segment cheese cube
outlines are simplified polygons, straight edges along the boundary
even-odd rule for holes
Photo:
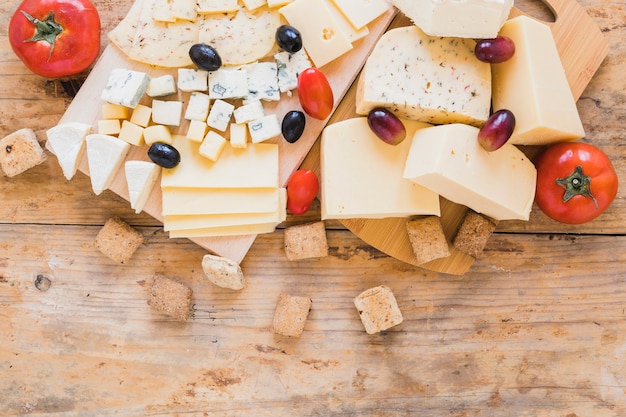
[[[476,0],[454,1],[428,0],[393,0],[393,4],[399,9],[426,33],[433,36],[472,38],[495,38],[508,17],[513,5],[513,0]],[[347,0],[333,0],[338,2]]]
[[[440,215],[439,197],[437,193],[412,183],[403,178],[404,165],[410,148],[410,137],[417,130],[430,128],[428,124],[404,120],[407,131],[407,139],[395,146],[384,143],[370,130],[366,117],[359,117],[328,125],[322,133],[320,155],[321,169],[323,173],[320,198],[322,219],[407,217],[413,215]]]
[[[247,147],[248,137],[248,132],[247,125],[241,124],[231,123],[229,131],[230,137],[229,136],[231,146],[235,148],[243,148]]]
[[[125,162],[125,173],[130,204],[137,214],[141,212],[146,203],[157,180],[161,169],[158,165],[148,161],[133,160]]]
[[[124,119],[122,123],[118,138],[130,144],[137,146],[141,146],[144,142],[143,131],[144,133],[144,128]]]
[[[170,0],[154,0],[154,3],[152,13],[152,19],[159,22],[165,22],[170,23],[176,21],[176,17],[174,17],[170,8]]]
[[[284,51],[273,55],[277,64],[277,75],[279,88],[281,92],[287,92],[297,88],[297,82],[299,74],[313,65],[303,49],[293,54]]]
[[[162,76],[156,77],[151,79],[147,89],[146,94],[151,97],[161,97],[177,93],[177,87],[176,82],[173,75],[167,74]]]
[[[130,144],[112,136],[96,134],[91,134],[86,137],[86,148],[88,161],[89,173],[93,192],[97,195],[109,187],[122,164],[130,148]]]
[[[209,95],[199,92],[192,92],[190,96],[188,104],[186,109],[184,119],[189,120],[202,121],[202,122],[206,121],[209,112],[210,100]]]
[[[242,106],[236,108],[233,113],[236,123],[246,123],[254,120],[259,119],[265,116],[265,112],[263,106],[259,100],[253,100]]]
[[[219,134],[213,131],[209,131],[205,137],[198,150],[199,154],[213,161],[217,161],[224,148],[226,144],[225,138]]]
[[[171,101],[153,100],[152,105],[152,119],[154,123],[159,124],[179,127],[182,113],[183,103],[179,101]]]
[[[179,89],[184,92],[199,91],[206,91],[208,87],[208,80],[209,72],[204,70],[185,68],[178,68],[178,80],[177,84]]]
[[[243,69],[219,69],[209,74],[209,82],[208,86],[210,98],[215,99],[232,99],[245,98],[249,95],[248,84],[247,71]]]
[[[191,21],[195,21],[197,17],[197,5],[195,0],[170,0],[170,7],[173,17],[183,20]]]
[[[131,116],[130,121],[135,124],[143,127],[147,127],[149,125],[152,113],[152,109],[150,107],[140,104],[139,103],[133,111]]]
[[[327,6],[323,0],[296,0],[280,8],[280,12],[291,25],[297,28],[301,32],[304,48],[311,59],[317,67],[321,67],[342,55],[352,49],[352,44],[332,17]]]
[[[172,144],[173,140],[170,130],[167,126],[161,125],[153,125],[144,129],[144,140],[146,145],[150,145],[156,142],[161,142],[163,143]]]
[[[482,213],[497,220],[506,220],[511,219],[528,220],[534,199],[536,183],[536,170],[532,162],[518,149],[509,142],[496,151],[488,152],[478,142],[477,137],[479,129],[468,125],[460,124],[447,124],[419,130],[414,135],[404,171],[404,177],[439,194],[450,201],[467,206],[477,212]]]
[[[271,114],[248,123],[248,127],[252,143],[259,143],[270,139],[276,137],[281,134],[281,127],[276,114]]]
[[[129,119],[132,113],[132,109],[128,107],[123,106],[106,102],[102,104],[101,110],[102,114],[102,119],[108,120],[111,119]]]
[[[238,0],[198,0],[197,5],[197,12],[203,14],[224,13],[236,11],[238,8]]]
[[[277,71],[277,64],[274,62],[261,62],[245,65],[244,67],[247,73],[248,94],[246,99],[251,100],[255,99],[259,100],[276,101],[280,100],[280,92],[278,84]]]
[[[383,35],[368,58],[357,84],[356,103],[357,114],[366,115],[375,107],[385,107],[391,110],[399,117],[436,124],[453,123],[464,123],[480,127],[488,119],[491,102],[491,65],[478,61],[474,53],[475,41],[467,39],[432,37],[426,35],[417,26],[408,26],[390,30]]]
[[[521,16],[508,21],[501,30],[501,34],[510,38],[515,42],[516,48],[514,56],[508,61],[493,65],[493,110],[508,109],[514,113],[516,120],[516,127],[508,143],[528,145],[543,145],[558,141],[575,140],[585,136],[585,132],[554,41],[551,30],[548,26],[533,19]]]
[[[234,105],[222,100],[217,99],[213,104],[210,110],[207,121],[208,126],[218,130],[224,132],[227,128],[234,110]]]
[[[150,78],[147,73],[118,68],[114,68],[111,72],[105,87],[102,92],[101,96],[102,100],[112,103],[132,108],[135,108],[144,94],[150,81]]]
[[[190,120],[189,127],[186,136],[186,138],[195,142],[202,142],[208,130],[208,126],[206,122],[195,120]]]
[[[98,133],[108,135],[115,135],[119,134],[121,126],[120,121],[121,120],[112,119],[108,120],[98,120]]]

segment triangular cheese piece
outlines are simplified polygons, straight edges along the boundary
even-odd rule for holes
[[[51,128],[46,131],[48,142],[48,146],[56,156],[65,177],[68,181],[74,176],[84,153],[86,136],[91,132],[91,126],[87,124],[78,122],[69,122],[60,124]]]
[[[161,168],[157,165],[148,161],[133,160],[125,162],[125,173],[127,182],[130,204],[137,214],[141,212],[158,178]]]
[[[130,144],[115,137],[101,134],[91,134],[86,137],[86,144],[89,172],[93,191],[97,196],[109,187],[115,175],[121,166],[131,146]]]

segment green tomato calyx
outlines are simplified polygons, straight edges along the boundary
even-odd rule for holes
[[[563,198],[563,202],[565,203],[575,196],[580,195],[586,197],[591,198],[598,210],[598,204],[590,189],[591,180],[589,176],[585,175],[582,169],[582,166],[578,165],[572,173],[568,177],[555,179],[557,184],[565,189],[565,192]]]
[[[48,61],[50,61],[57,37],[63,32],[64,28],[59,23],[54,20],[54,12],[51,10],[45,20],[40,20],[34,17],[22,10],[22,14],[35,26],[36,31],[33,37],[24,41],[25,42],[33,42],[44,41],[49,43],[51,47],[49,52]]]

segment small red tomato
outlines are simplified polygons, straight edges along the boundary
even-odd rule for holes
[[[564,142],[549,146],[536,160],[537,180],[535,201],[541,210],[549,217],[560,222],[570,224],[581,224],[592,220],[604,212],[614,200],[618,189],[618,178],[613,165],[607,155],[598,148],[590,144],[579,142]]]
[[[290,178],[287,185],[287,209],[293,214],[298,215],[306,213],[317,195],[319,190],[319,181],[316,175],[313,171],[306,169],[301,169],[294,172]]]
[[[332,89],[326,77],[323,72],[316,68],[308,68],[299,74],[297,89],[300,103],[305,112],[310,116],[317,119],[322,120],[326,119],[332,112],[334,105],[334,98]]]

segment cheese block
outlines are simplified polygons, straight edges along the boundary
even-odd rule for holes
[[[200,144],[189,140],[185,136],[175,135],[173,139],[173,146],[181,153],[181,163],[173,169],[164,170],[161,182],[161,187],[204,188],[275,188],[279,186],[279,156],[277,144],[269,143],[251,144],[244,148],[234,148],[230,146],[225,146],[218,160],[214,162],[202,156],[198,152]]]
[[[332,0],[324,0],[325,4],[326,4],[331,15],[341,30],[350,42],[354,43],[356,41],[368,35],[369,31],[367,26],[363,26],[363,27],[357,30],[351,23],[347,18],[337,7]]]
[[[386,0],[332,0],[337,7],[349,21],[355,29],[359,30],[361,29],[386,12],[390,6]]]
[[[108,188],[121,166],[131,146],[129,143],[112,136],[97,134],[90,134],[85,138],[89,173],[93,192],[98,195]]]
[[[137,214],[142,211],[158,179],[161,169],[159,166],[149,161],[135,160],[130,161],[126,161],[124,165],[130,204]]]
[[[410,146],[410,140],[406,139],[398,145],[389,145],[378,138],[371,130],[365,117],[359,117],[335,123],[326,127],[322,134],[320,156],[322,175],[321,192],[320,196],[322,219],[371,218],[403,217],[412,215],[423,214],[440,215],[439,197],[436,193],[403,178],[403,170]],[[424,123],[409,121],[404,121],[409,139],[415,131],[431,126]]]
[[[491,102],[491,70],[489,64],[478,61],[474,54],[475,41],[467,39],[431,37],[425,34],[416,26],[409,26],[390,30],[381,37],[368,59],[358,81],[356,97],[356,109],[358,114],[365,115],[372,109],[379,106],[386,107],[400,117],[434,124],[455,123],[462,123],[480,126],[486,121],[489,115]]]
[[[471,38],[494,38],[508,17],[513,5],[513,0],[393,0],[393,4],[426,33],[432,36],[437,36]]]
[[[493,110],[510,109],[516,117],[516,127],[509,141],[514,144],[533,145],[543,145],[558,141],[581,139],[585,134],[573,96],[550,29],[547,25],[525,16],[519,16],[507,22],[501,30],[501,34],[510,38],[516,43],[516,52],[511,59],[503,63],[493,65]]]
[[[101,93],[101,99],[109,103],[131,108],[135,108],[146,91],[150,81],[150,77],[144,72],[131,70],[120,68],[115,68],[110,73],[105,86]]]
[[[237,214],[266,213],[274,212],[280,203],[280,191],[276,188],[241,188],[227,189],[215,188],[211,189],[203,188],[168,188],[162,188],[163,201],[162,212],[163,216],[182,215],[204,215]]]
[[[404,172],[404,177],[437,193],[449,200],[466,206],[497,220],[518,219],[527,221],[533,204],[536,182],[536,170],[533,164],[517,147],[508,143],[496,151],[488,152],[477,142],[478,128],[462,124],[449,124],[418,130],[413,137]]]
[[[175,230],[169,232],[169,238],[196,238],[209,237],[232,236],[255,235],[274,232],[279,223],[275,222],[269,222],[271,223],[238,225],[232,226],[225,226],[210,228]]]
[[[46,131],[47,140],[47,144],[52,151],[56,156],[63,173],[67,180],[72,179],[75,174],[84,153],[86,136],[91,132],[91,125],[78,122],[69,122],[67,123],[62,123],[51,128]]]

